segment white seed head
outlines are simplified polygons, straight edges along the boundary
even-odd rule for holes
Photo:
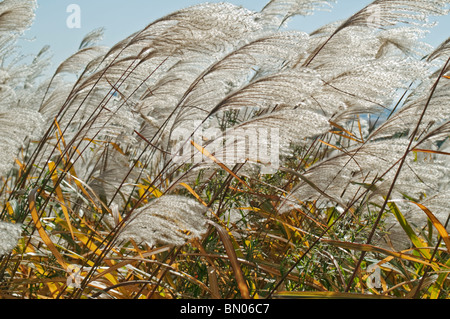
[[[182,245],[192,238],[196,238],[202,235],[206,230],[206,219],[204,215],[206,208],[195,200],[181,196],[175,195],[165,195],[134,211],[130,221],[125,226],[123,230],[119,235],[119,240],[128,240],[132,239],[138,243],[144,242],[151,246],[158,244]]]

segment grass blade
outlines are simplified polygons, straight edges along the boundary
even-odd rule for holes
[[[418,237],[397,206],[394,202],[391,201],[387,204],[390,209],[391,212],[393,213],[400,225],[416,248],[421,248],[427,247],[427,244],[422,240]],[[427,251],[423,250],[420,250],[420,252],[425,258],[429,259],[431,258],[431,254]]]
[[[54,162],[49,162],[48,164],[49,170],[51,174],[51,178],[54,184],[56,196],[57,196],[60,206],[65,218],[68,225],[69,230],[73,239],[74,239],[74,235],[73,228],[71,223],[69,214],[60,185],[58,183],[58,176],[56,170],[56,166]]]
[[[224,164],[222,163],[204,148],[200,145],[199,145],[192,140],[191,139],[191,144],[204,155],[205,155],[235,178],[245,186],[252,191],[251,187],[244,181],[240,178],[231,170]]]

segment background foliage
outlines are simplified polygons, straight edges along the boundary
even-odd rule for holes
[[[448,0],[377,0],[344,21],[333,22],[311,33],[284,30],[283,25],[292,16],[309,14],[332,5],[332,1],[271,0],[260,13],[225,3],[195,5],[161,18],[110,48],[97,46],[103,30],[94,30],[83,39],[78,52],[67,58],[49,79],[38,79],[49,60],[46,47],[27,65],[16,50],[16,41],[33,21],[35,1],[3,0],[0,4],[0,165],[1,181],[0,264],[0,297],[5,298],[297,298],[309,297],[396,298],[448,298],[448,280],[450,239],[448,235],[449,160],[450,40],[434,49],[421,41],[431,15],[448,15]],[[273,142],[277,131],[281,165],[275,165],[270,157],[248,157],[248,141],[239,138],[245,129],[257,141]],[[231,146],[239,152],[239,161],[226,161]],[[264,130],[274,133],[265,139],[261,134]],[[207,130],[217,132],[213,136],[201,133]],[[188,153],[175,152],[182,146]]]

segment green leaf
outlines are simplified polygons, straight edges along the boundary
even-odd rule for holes
[[[395,203],[389,201],[388,206],[391,212],[393,213],[400,225],[403,229],[404,230],[408,237],[416,248],[424,248],[428,246],[423,240],[419,238],[410,225],[404,216],[400,211],[398,207]],[[431,255],[429,251],[423,249],[419,249],[420,253],[426,258],[430,260],[431,259]]]

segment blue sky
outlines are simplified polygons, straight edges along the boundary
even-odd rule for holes
[[[105,27],[105,36],[102,45],[110,46],[147,25],[154,20],[172,12],[188,6],[204,2],[200,0],[126,0],[38,0],[38,7],[34,24],[25,34],[26,41],[20,41],[23,53],[36,53],[45,45],[50,45],[54,63],[53,68],[59,63],[76,51],[84,35],[96,28]],[[331,12],[316,12],[313,16],[303,17],[299,16],[290,21],[289,28],[310,32],[326,23],[347,18],[372,1],[369,0],[338,0]],[[426,41],[435,46],[442,42],[449,36],[450,24],[450,19],[447,15],[438,19],[439,25],[431,30],[432,32]],[[81,28],[68,28],[66,22],[69,15],[66,8],[71,4],[77,4],[81,10]],[[270,0],[229,0],[234,4],[243,6],[251,10],[259,11]],[[219,1],[209,0],[209,2],[223,2]]]

